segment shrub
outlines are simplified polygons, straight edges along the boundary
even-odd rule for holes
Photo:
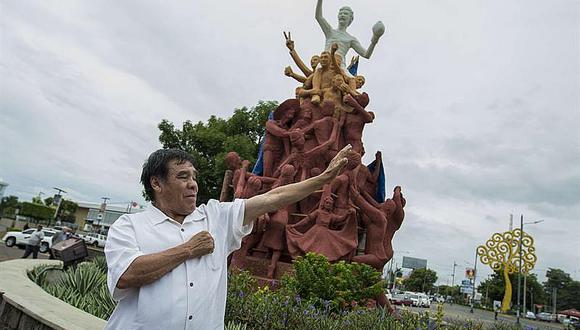
[[[106,262],[103,270],[103,257],[97,258],[92,262],[87,262],[79,264],[76,268],[68,268],[61,277],[53,283],[46,282],[46,271],[54,266],[45,265],[37,267],[28,273],[29,278],[42,287],[45,291],[69,304],[98,317],[104,319],[108,319],[115,307],[115,303],[112,299],[107,288],[106,273]]]
[[[325,308],[325,302],[330,302],[331,311],[337,311],[351,308],[355,306],[366,306],[369,300],[383,294],[385,283],[380,274],[373,268],[365,264],[340,262],[332,264],[323,256],[308,252],[304,257],[298,257],[294,263],[294,277],[287,276],[283,278],[281,285],[283,292],[289,294],[293,293],[321,308]]]

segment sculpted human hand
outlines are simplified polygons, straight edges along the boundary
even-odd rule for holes
[[[348,159],[347,157],[348,153],[352,151],[352,147],[349,143],[348,145],[338,152],[334,158],[330,162],[327,168],[321,175],[325,180],[325,182],[329,182],[333,180],[344,167],[348,163]]]
[[[334,52],[339,49],[338,43],[333,43],[331,46],[331,51]]]
[[[356,100],[350,94],[346,94],[343,99],[344,102],[348,105],[356,108],[356,107],[358,104]]]
[[[214,242],[213,238],[209,232],[205,231],[201,231],[186,242],[188,246],[190,254],[190,258],[194,258],[213,253],[214,249]]]
[[[291,34],[289,31],[288,33],[284,32],[283,31],[286,42],[286,45],[289,50],[292,51],[294,50],[294,42],[295,41],[291,40]]]
[[[288,67],[285,67],[284,72],[285,75],[290,77],[292,75],[293,71],[291,67],[290,66],[286,66]]]
[[[359,55],[355,55],[357,56],[353,56],[351,59],[350,65],[348,66],[351,66],[355,64],[359,59]]]

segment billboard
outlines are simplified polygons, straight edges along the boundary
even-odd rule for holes
[[[426,259],[422,259],[410,257],[403,256],[403,260],[402,265],[403,268],[407,268],[415,270],[416,269],[427,268],[427,261]]]
[[[473,283],[469,280],[462,280],[461,284],[460,291],[462,294],[473,294]]]

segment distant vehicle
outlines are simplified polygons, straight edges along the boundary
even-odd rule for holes
[[[83,239],[88,245],[91,245],[97,247],[104,247],[106,242],[107,238],[105,235],[94,233],[89,233],[85,234],[82,234],[78,236]]]
[[[556,316],[553,314],[545,312],[543,312],[536,315],[536,319],[542,321],[551,322],[556,321]]]
[[[412,306],[417,307],[422,307],[422,300],[420,296],[416,294],[412,294],[408,296],[410,298],[412,302]]]
[[[5,243],[7,247],[17,246],[23,248],[27,245],[32,233],[36,230],[31,228],[23,231],[22,232],[14,231],[7,232],[2,239]],[[49,228],[43,228],[44,237],[41,241],[40,245],[39,252],[44,253],[48,252],[52,244],[52,237],[58,232],[54,230]]]
[[[532,312],[531,311],[527,311],[524,317],[527,319],[536,319],[536,315]]]
[[[427,295],[423,293],[419,293],[418,295],[420,300],[420,307],[430,308],[431,302],[431,301]]]
[[[392,302],[396,305],[412,306],[413,304],[413,302],[408,295],[402,294],[393,294],[392,297]]]

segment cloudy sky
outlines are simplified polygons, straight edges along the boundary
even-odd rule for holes
[[[543,275],[548,267],[562,268],[580,280],[580,82],[580,2],[572,0],[489,0],[325,1],[324,16],[335,26],[337,9],[349,3],[356,15],[349,30],[366,47],[370,41],[372,24],[381,19],[388,28],[370,60],[362,60],[358,71],[367,77],[365,89],[372,99],[368,108],[378,116],[365,130],[366,162],[380,149],[387,166],[388,191],[401,184],[407,200],[405,224],[394,239],[397,264],[403,255],[428,259],[429,267],[438,271],[440,284],[449,282],[454,260],[457,264],[456,282],[463,277],[464,268],[473,263],[475,246],[484,243],[493,232],[508,230],[510,212],[526,221],[545,220],[525,229],[536,238],[538,261],[535,271]],[[55,186],[69,191],[66,197],[79,201],[98,201],[105,195],[117,203],[142,199],[138,179],[142,162],[150,152],[160,147],[156,125],[165,118],[179,126],[184,120],[204,121],[211,115],[229,117],[236,107],[255,105],[259,100],[284,100],[293,96],[294,82],[282,75],[283,67],[291,64],[281,31],[291,31],[298,51],[305,58],[322,50],[325,38],[314,19],[315,0],[278,1],[252,0],[242,2],[201,0],[186,2],[148,1],[0,1],[0,177],[10,184],[6,192],[27,199],[41,192],[51,195]],[[480,264],[481,276],[491,273]]]

